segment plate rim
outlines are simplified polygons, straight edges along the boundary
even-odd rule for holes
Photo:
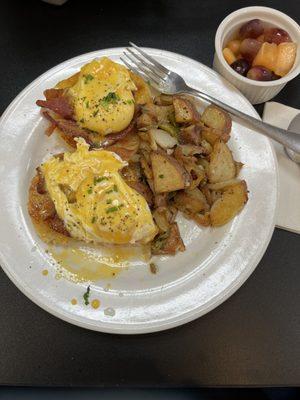
[[[272,223],[269,228],[264,245],[254,259],[252,263],[252,267],[247,269],[246,273],[239,275],[231,286],[226,291],[218,295],[205,309],[193,310],[178,316],[174,320],[154,322],[150,325],[124,325],[101,321],[101,324],[96,325],[94,321],[87,320],[83,322],[69,316],[69,313],[62,309],[58,311],[50,307],[44,302],[39,302],[38,298],[34,296],[23,282],[23,286],[14,275],[0,254],[0,261],[2,269],[19,290],[35,304],[52,315],[67,322],[85,329],[106,333],[131,335],[132,334],[144,334],[162,331],[182,325],[197,319],[206,314],[224,302],[236,292],[245,282],[254,271],[265,253],[273,234],[276,224],[276,212],[278,208],[279,188],[279,175],[277,158],[273,144],[270,140],[266,140],[269,146],[272,154],[275,167],[275,186],[274,210]],[[116,47],[112,48],[99,49],[91,52],[81,54],[66,60],[49,69],[37,77],[22,90],[12,101],[5,110],[0,119],[0,128],[10,114],[11,110],[16,106],[31,89],[35,87],[47,76],[66,68],[83,57],[95,57],[99,56],[99,52],[103,53],[116,52],[122,53],[125,47]],[[237,88],[211,68],[198,61],[184,55],[166,50],[146,47],[141,47],[146,51],[159,52],[174,57],[179,57],[183,60],[190,62],[225,82],[228,87],[239,93],[242,97],[244,102],[249,105],[256,117],[261,118],[253,106]]]

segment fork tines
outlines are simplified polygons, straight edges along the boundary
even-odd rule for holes
[[[129,42],[134,48],[127,47],[123,54],[127,58],[121,58],[122,62],[131,70],[135,73],[141,76],[143,79],[153,81],[157,86],[164,80],[168,72],[168,70],[162,65],[144,51],[134,44],[135,43]]]

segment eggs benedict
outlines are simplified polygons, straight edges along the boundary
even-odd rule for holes
[[[70,237],[87,242],[99,243],[122,244],[149,243],[157,233],[157,228],[153,220],[151,212],[145,198],[126,184],[119,172],[126,164],[115,153],[104,150],[89,150],[89,147],[83,139],[77,139],[77,149],[73,153],[67,152],[60,157],[52,157],[40,166],[40,172],[44,180],[44,189],[48,198],[52,201],[57,216],[63,224]],[[32,204],[32,195],[29,199],[29,213],[35,221],[43,212],[41,207],[41,213],[32,212],[37,210],[38,204]]]

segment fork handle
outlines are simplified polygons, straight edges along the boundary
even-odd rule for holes
[[[244,122],[256,128],[259,132],[272,139],[293,150],[298,153],[300,153],[300,134],[279,128],[264,122],[258,119],[248,115],[234,108],[229,105],[224,103],[219,100],[214,98],[207,94],[197,90],[193,88],[187,87],[184,93],[192,95],[198,97],[222,108],[231,114],[237,117]]]

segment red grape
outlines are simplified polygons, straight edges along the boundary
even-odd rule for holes
[[[231,64],[231,68],[233,68],[235,72],[236,72],[241,75],[246,76],[247,73],[250,67],[250,65],[248,61],[244,59],[239,59],[237,60]]]
[[[258,41],[255,39],[249,38],[247,38],[243,40],[240,47],[240,52],[243,57],[244,58],[250,62],[252,62],[259,50],[262,44],[262,43]]]
[[[291,38],[288,33],[284,30],[280,28],[270,28],[266,30],[264,34],[264,40],[270,43],[274,43],[278,45],[279,44],[283,42],[290,42],[292,41]]]
[[[277,75],[273,72],[272,73],[272,80],[276,80],[281,78],[281,76]]]
[[[241,39],[248,38],[256,38],[262,34],[264,30],[263,24],[261,20],[259,19],[254,19],[247,22],[242,25],[239,31],[239,34]]]
[[[248,71],[247,76],[249,79],[261,81],[269,81],[274,79],[272,71],[262,66],[257,66],[253,67]]]

